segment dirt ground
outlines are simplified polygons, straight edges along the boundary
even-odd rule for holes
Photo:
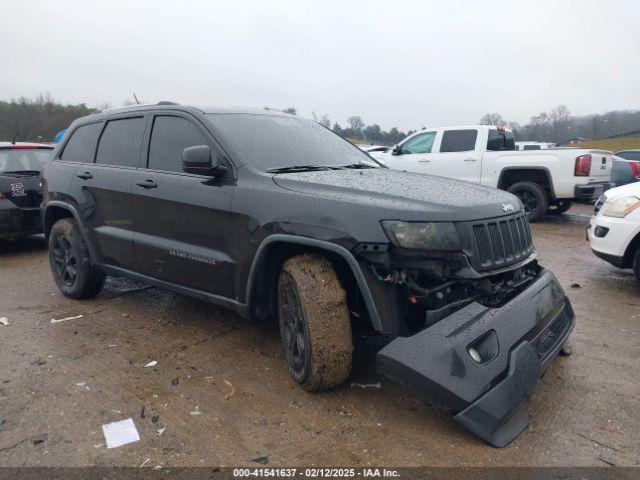
[[[549,219],[533,226],[541,262],[555,272],[572,301],[578,320],[572,338],[574,355],[556,359],[534,391],[530,407],[531,425],[508,448],[491,448],[457,425],[448,415],[426,405],[399,386],[374,373],[371,357],[357,355],[355,368],[346,385],[330,393],[308,394],[294,384],[284,366],[276,324],[249,324],[227,311],[196,300],[119,279],[110,279],[103,293],[92,301],[73,301],[60,296],[50,275],[44,242],[37,236],[22,244],[0,242],[0,316],[8,317],[9,325],[0,327],[0,421],[0,466],[91,466],[95,465],[200,466],[260,465],[250,462],[257,457],[268,456],[268,466],[381,466],[508,466],[606,466],[602,458],[622,466],[640,465],[640,292],[629,272],[617,270],[592,255],[584,236],[584,224]],[[101,425],[131,417],[140,433],[140,442],[106,450]],[[381,389],[352,387],[351,382],[366,384],[381,382]],[[83,318],[52,324],[50,320],[78,315]],[[151,360],[159,362],[152,368],[143,368]]]

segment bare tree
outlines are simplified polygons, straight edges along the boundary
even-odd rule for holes
[[[349,124],[350,128],[356,131],[360,130],[365,126],[364,122],[360,116],[351,116],[347,118],[347,123]]]
[[[330,128],[331,124],[331,122],[328,115],[326,114],[325,114],[320,118],[319,123],[327,128]]]
[[[487,125],[500,126],[505,127],[507,122],[502,118],[500,114],[496,113],[487,113],[480,119],[479,123],[483,125]]]
[[[19,141],[38,140],[53,140],[56,133],[65,128],[75,119],[96,111],[88,108],[84,104],[74,105],[64,105],[56,103],[49,93],[44,93],[32,98],[23,97],[6,102],[0,101],[0,140],[10,140],[14,138]]]
[[[548,116],[551,127],[552,138],[554,142],[559,142],[567,137],[567,130],[570,124],[570,112],[566,105],[561,104],[551,110]]]

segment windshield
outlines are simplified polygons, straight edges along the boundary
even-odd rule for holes
[[[21,148],[15,149],[0,149],[0,172],[41,171],[44,165],[51,159],[52,155],[53,149],[41,149],[31,148],[27,149]]]
[[[221,133],[221,141],[237,155],[238,159],[265,171],[290,167],[313,166],[339,167],[356,164],[364,164],[377,167],[381,165],[355,146],[314,121],[286,116],[262,114],[232,113],[207,114],[213,126]]]

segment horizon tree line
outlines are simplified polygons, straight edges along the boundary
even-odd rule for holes
[[[531,117],[528,124],[521,125],[513,121],[507,121],[498,113],[487,113],[479,120],[480,124],[503,126],[513,130],[516,140],[534,140],[558,143],[577,138],[595,139],[627,132],[640,131],[640,110],[621,110],[582,116],[573,116],[566,105],[561,104],[547,112],[542,112]],[[65,105],[55,101],[49,93],[43,93],[32,98],[24,96],[8,101],[0,101],[0,141],[9,141],[15,138],[18,141],[51,141],[58,132],[67,127],[77,118],[112,107],[107,102],[94,108],[83,103]],[[407,136],[412,134],[416,130],[401,131],[396,126],[384,131],[378,123],[366,124],[360,115],[349,116],[344,127],[338,122],[331,122],[329,115],[325,114],[318,118],[313,112],[313,118],[319,123],[345,138],[362,142],[389,145],[398,143]],[[281,110],[265,106],[264,110],[277,110],[294,115],[299,113],[293,106]],[[124,106],[139,103],[128,99],[124,101]]]

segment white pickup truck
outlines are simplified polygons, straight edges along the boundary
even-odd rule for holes
[[[370,152],[372,157],[391,168],[407,171],[454,178],[509,191],[520,198],[532,221],[536,220],[546,213],[563,213],[569,209],[573,199],[587,201],[598,198],[610,185],[610,172],[612,164],[612,152],[588,149],[562,148],[539,150],[516,151],[514,137],[511,131],[500,127],[482,125],[429,128],[410,135],[388,152]]]

